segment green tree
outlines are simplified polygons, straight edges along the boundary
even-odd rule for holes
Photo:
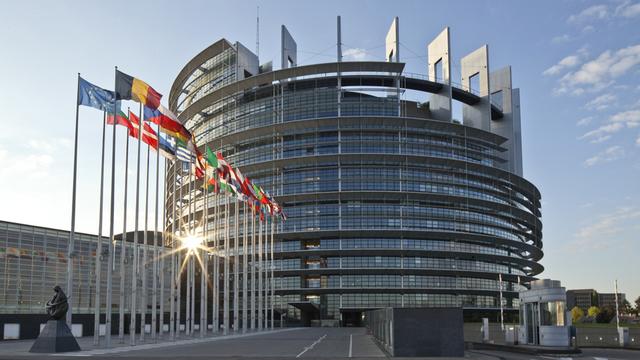
[[[640,295],[637,299],[636,297],[635,304],[635,312],[637,316],[640,312]]]
[[[580,307],[576,306],[574,306],[571,310],[572,322],[574,322],[574,323],[578,321],[582,318],[584,317],[584,312]]]
[[[602,308],[600,312],[596,315],[596,322],[599,323],[610,323],[613,318],[615,317],[615,309],[611,307],[607,306],[607,307]]]
[[[635,311],[634,309],[629,302],[625,299],[622,303],[620,307],[620,312],[621,314],[630,315],[635,313]]]
[[[601,311],[597,306],[591,306],[588,310],[588,316],[591,317],[595,318]]]

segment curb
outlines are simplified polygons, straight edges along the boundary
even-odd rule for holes
[[[465,350],[497,350],[517,353],[521,353],[533,355],[544,354],[557,354],[561,355],[566,354],[579,354],[583,352],[578,348],[572,348],[558,349],[539,347],[541,348],[521,347],[519,346],[503,345],[486,343],[470,342],[465,342]]]

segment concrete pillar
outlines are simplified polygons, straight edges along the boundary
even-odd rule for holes
[[[295,41],[284,24],[281,27],[281,68],[284,69],[297,66],[297,45]]]
[[[473,105],[463,104],[463,124],[472,127],[488,131],[490,130],[491,113],[490,98],[489,62],[488,53],[488,45],[484,45],[461,59],[461,83],[463,88],[468,91],[472,91],[471,84],[471,78],[475,76],[479,76],[479,89],[472,89],[477,91],[477,95],[481,98],[479,102]]]
[[[427,45],[428,69],[428,74],[429,80],[444,84],[443,87],[439,93],[432,94],[429,103],[429,109],[433,118],[450,122],[452,121],[452,101],[451,74],[450,34],[449,26],[447,27]],[[438,68],[442,69],[442,73],[435,73]]]
[[[509,139],[501,145],[508,150],[499,155],[508,160],[503,164],[498,167],[516,174],[522,177],[522,162],[521,145],[520,122],[519,92],[516,88],[517,95],[514,99],[512,87],[511,67],[508,66],[490,73],[491,96],[492,102],[502,109],[503,117],[494,119],[490,123],[491,132]]]

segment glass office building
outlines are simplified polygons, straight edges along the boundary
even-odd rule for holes
[[[32,338],[38,335],[39,325],[47,319],[45,305],[54,295],[53,287],[58,284],[67,292],[68,251],[69,231],[48,228],[37,226],[0,221],[0,323],[7,325],[19,325],[20,338]],[[73,308],[74,323],[82,324],[80,332],[85,335],[93,335],[93,322],[96,286],[96,253],[98,246],[98,235],[75,233],[75,254],[72,258],[74,283],[72,294],[67,294]],[[119,309],[120,293],[120,267],[121,241],[116,241],[113,277],[113,303],[112,308],[116,318]],[[106,312],[105,303],[107,288],[107,263],[105,259],[102,263],[101,292],[101,313]],[[125,262],[125,273],[131,275],[133,259],[131,250],[133,234],[128,232]],[[129,312],[131,301],[131,276],[125,275],[124,307],[125,312]],[[152,267],[147,266],[147,295],[151,299],[152,289]],[[108,237],[103,237],[103,259],[107,258]],[[169,285],[165,289],[165,309],[169,306]],[[165,284],[169,284],[169,270],[159,272],[165,276]],[[144,246],[139,247],[153,254],[153,246]],[[0,339],[5,338],[4,329],[0,326]],[[151,234],[148,238],[149,244],[154,240]],[[165,263],[167,270],[170,263]],[[146,312],[151,313],[150,306]],[[120,234],[116,239],[122,239]]]
[[[541,272],[542,242],[540,191],[522,176],[520,132],[519,92],[511,87],[510,69],[490,73],[481,62],[468,65],[473,56],[462,59],[462,86],[450,81],[449,61],[431,58],[439,50],[432,47],[448,29],[429,45],[428,75],[407,74],[392,45],[387,45],[387,61],[343,61],[305,65],[296,65],[295,42],[283,25],[282,69],[273,71],[271,63],[259,65],[258,57],[241,44],[219,40],[189,61],[174,81],[169,98],[169,106],[196,138],[197,145],[222,152],[226,160],[271,193],[284,208],[288,218],[286,222],[276,221],[275,270],[276,311],[290,323],[334,325],[357,325],[364,310],[388,306],[409,307],[463,307],[466,316],[494,316],[503,308],[508,314],[518,313],[518,292]],[[189,195],[189,186],[180,186],[180,167],[171,165],[168,172],[167,205],[178,209],[175,219],[170,209],[165,223],[168,231],[180,221],[187,225],[189,210],[181,209],[184,203],[173,194]],[[221,217],[227,197],[210,195],[205,203],[202,192],[194,189],[195,211],[200,217],[206,203],[209,217],[202,222],[212,235],[223,230]],[[238,221],[242,237],[244,207],[240,207]],[[462,119],[455,119],[453,104],[462,108]],[[232,224],[236,222],[232,203],[229,217]],[[465,75],[465,67],[483,69]],[[478,76],[479,90],[471,85]]]

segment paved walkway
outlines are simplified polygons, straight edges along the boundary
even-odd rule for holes
[[[92,336],[78,339],[83,351],[70,353],[50,355],[32,354],[28,352],[34,340],[9,341],[0,342],[0,359],[57,357],[68,358],[84,357],[107,358],[154,358],[158,357],[178,359],[186,357],[227,358],[231,357],[278,358],[344,358],[355,357],[378,358],[386,356],[373,341],[364,328],[285,328],[272,331],[257,332],[244,334],[218,335],[199,338],[199,334],[192,338],[182,338],[176,341],[162,340],[131,346],[127,343],[120,344],[117,337],[113,340],[113,347],[108,349],[101,345],[94,348]]]

